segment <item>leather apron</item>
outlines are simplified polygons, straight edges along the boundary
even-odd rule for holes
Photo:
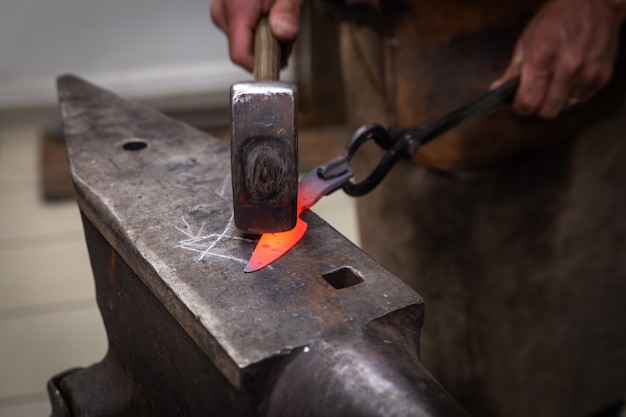
[[[626,148],[626,107],[621,104],[621,76],[592,102],[550,122],[516,116],[507,109],[459,127],[422,148],[415,161],[400,161],[378,188],[358,201],[362,248],[424,296],[426,310],[421,349],[423,363],[470,414],[479,416],[533,417],[586,416],[622,398],[626,391]],[[411,126],[450,110],[484,92],[506,67],[518,35],[542,1],[452,0],[392,1],[375,4],[376,26],[342,23],[341,51],[351,127],[373,122]],[[381,157],[377,148],[358,153],[354,166],[362,176],[370,172]]]

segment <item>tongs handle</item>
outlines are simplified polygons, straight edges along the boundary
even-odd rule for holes
[[[405,130],[401,135],[403,136],[407,135],[414,138],[417,142],[409,152],[411,155],[415,153],[419,147],[459,124],[474,117],[485,115],[512,101],[520,82],[520,77],[516,76],[498,87],[482,95],[470,102],[442,116]]]

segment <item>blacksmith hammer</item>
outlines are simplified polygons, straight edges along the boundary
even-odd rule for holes
[[[271,32],[267,18],[262,18],[257,27],[255,37],[254,72],[255,81],[239,83],[232,85],[230,122],[231,132],[231,167],[235,226],[245,233],[257,234],[290,230],[295,226],[297,218],[297,193],[298,181],[297,158],[297,89],[293,83],[278,81],[281,62],[280,55],[280,44]]]

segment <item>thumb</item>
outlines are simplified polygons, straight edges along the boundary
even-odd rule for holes
[[[520,75],[522,65],[524,56],[523,51],[519,45],[517,45],[514,52],[513,56],[509,65],[498,79],[492,82],[489,88],[491,90],[496,88],[503,84],[507,81],[515,76]]]
[[[276,0],[270,11],[269,18],[269,22],[272,32],[277,39],[284,42],[292,42],[296,37],[300,28],[300,14],[303,0]]]

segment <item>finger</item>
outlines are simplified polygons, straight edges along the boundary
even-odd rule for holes
[[[213,21],[227,36],[230,59],[235,63],[243,67],[249,71],[252,71],[253,63],[252,51],[253,39],[253,34],[252,29],[258,20],[260,5],[256,0],[214,0],[210,7],[210,13]]]
[[[552,70],[557,57],[556,52],[559,49],[556,47],[557,43],[550,38],[546,36],[542,42],[532,42],[524,48],[525,52],[525,58],[521,70],[521,82],[517,92],[514,104],[515,111],[523,115],[530,115],[538,112],[546,96],[553,75]]]
[[[215,25],[223,31],[227,33],[227,23],[225,11],[224,4],[223,0],[216,0],[211,3],[210,8],[210,15],[212,20]]]
[[[604,50],[605,45],[596,45],[589,36],[576,38],[577,42],[570,42],[567,49],[562,52],[562,56],[555,70],[555,77],[543,106],[539,113],[541,117],[551,118],[557,116],[559,101],[565,110],[588,100],[600,90],[610,79],[612,72],[612,62],[602,58],[603,54],[597,55],[599,50]],[[600,37],[600,42],[605,38]]]
[[[588,64],[582,71],[578,85],[574,88],[572,90],[571,96],[579,98],[581,102],[587,101],[604,88],[611,78],[613,73],[613,65],[612,61],[606,61],[602,62],[593,62]]]
[[[499,78],[492,82],[489,88],[491,90],[496,88],[503,84],[510,79],[520,74],[520,68],[523,62],[523,49],[517,44],[513,56],[509,65],[502,74]]]
[[[534,68],[525,65],[522,67],[520,84],[515,98],[513,107],[516,112],[522,115],[532,115],[538,111],[545,97],[551,76],[550,72],[538,71]]]
[[[269,17],[269,21],[272,32],[277,39],[283,42],[292,42],[296,37],[299,30],[300,22],[300,12],[302,4],[302,0],[276,0],[270,11]]]
[[[232,61],[240,65],[248,71],[252,71],[254,62],[253,55],[253,29],[244,21],[237,21],[229,26],[229,53]]]
[[[229,42],[229,52],[231,60],[242,67],[251,72],[253,68],[254,29],[261,13],[259,3],[240,0],[227,3],[225,12],[227,16],[227,31]]]
[[[489,89],[492,90],[499,87],[503,84],[516,76],[518,76],[520,72],[519,73],[519,68],[512,67],[508,67],[505,71],[498,79],[494,81],[490,84]]]
[[[576,57],[571,54],[576,52],[576,46],[583,61],[579,69],[574,75],[569,86],[568,101],[569,105],[583,103],[592,97],[607,84],[612,75],[614,59],[618,36],[610,22],[611,18],[603,7],[603,3],[591,3],[593,7],[585,13],[586,18],[578,22],[578,26],[568,32],[571,41],[567,44],[569,48],[565,57],[563,68],[567,71],[567,65],[574,65]]]
[[[554,74],[550,83],[545,97],[538,114],[539,116],[548,119],[556,118],[562,110],[570,107],[578,103],[580,99],[576,86],[580,84],[580,75],[584,62],[584,55],[583,51],[574,45],[570,45],[570,47],[562,52],[557,63],[554,70]]]
[[[619,23],[615,25],[596,25],[596,30],[592,32],[594,37],[589,48],[590,54],[590,58],[581,75],[582,83],[586,88],[580,93],[581,99],[586,100],[590,99],[607,85],[613,76],[616,58],[619,48],[619,30],[620,26]]]
[[[561,81],[557,82],[553,81],[548,88],[545,98],[540,108],[537,113],[541,117],[545,119],[552,119],[557,117],[561,111],[566,109],[577,103],[577,98],[568,95],[568,88]]]

